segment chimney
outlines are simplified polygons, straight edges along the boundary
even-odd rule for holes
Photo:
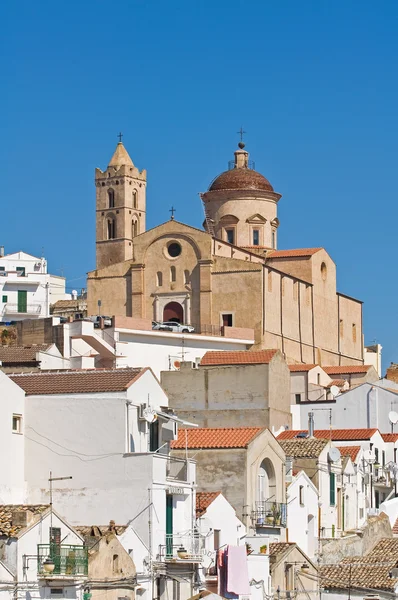
[[[116,532],[115,523],[115,521],[114,520],[110,520],[109,524],[108,531],[112,532]]]
[[[27,510],[16,510],[11,512],[11,518],[12,526],[15,527],[27,527],[31,522],[33,517],[33,513],[31,511]]]
[[[309,412],[308,415],[308,437],[310,438],[314,437],[314,416],[313,412]]]
[[[0,257],[4,257],[4,246],[0,246]]]

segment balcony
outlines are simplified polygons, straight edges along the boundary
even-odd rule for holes
[[[20,310],[21,307],[17,304],[7,303],[6,304],[3,310],[3,315],[39,315],[42,309],[42,305],[37,303],[35,304],[28,304],[24,307],[22,307],[26,310]]]
[[[191,531],[175,534],[166,534],[166,544],[160,546],[159,558],[162,562],[166,561],[177,562],[193,562],[198,563],[202,562],[203,555],[205,551],[205,538],[197,532]]]
[[[46,544],[39,544],[37,548],[37,555],[38,573],[39,577],[43,577],[51,579],[64,578],[68,578],[72,579],[88,577],[88,550],[85,546]],[[49,569],[49,565],[45,563],[46,559],[50,559],[54,565],[54,568]]]
[[[166,472],[166,476],[167,480],[173,481],[188,482],[188,468],[187,461],[183,459],[171,456],[167,457]]]
[[[286,527],[287,515],[286,503],[271,502],[267,502],[256,502],[255,507],[251,515],[252,523],[257,527]]]

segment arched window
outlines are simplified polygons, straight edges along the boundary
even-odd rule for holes
[[[132,192],[132,198],[133,204],[133,208],[137,208],[137,191],[135,188]]]
[[[111,187],[108,191],[108,207],[110,208],[114,208],[115,204],[114,191]]]
[[[272,248],[275,249],[276,247],[276,234],[275,230],[272,230]]]
[[[115,239],[116,237],[116,220],[113,218],[108,218],[107,223],[107,236],[108,240]]]
[[[132,222],[132,236],[133,238],[138,235],[138,220],[134,219]]]
[[[171,266],[170,269],[170,281],[172,282],[176,282],[176,268],[175,266]]]
[[[185,284],[189,284],[190,280],[190,274],[189,270],[184,270],[184,282]]]
[[[160,287],[163,285],[163,276],[161,271],[158,271],[157,274],[157,286]]]

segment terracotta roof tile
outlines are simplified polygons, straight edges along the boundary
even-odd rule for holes
[[[325,372],[330,375],[354,374],[358,374],[367,373],[371,367],[370,365],[349,365],[345,366],[326,366],[322,367]]]
[[[25,525],[13,525],[13,513],[20,513],[29,511],[34,517],[38,517],[48,509],[49,509],[49,505],[19,505],[15,504],[13,505],[0,505],[0,535],[12,537],[18,534],[21,530],[25,529]],[[30,523],[28,520],[28,526],[33,520]]]
[[[200,365],[203,366],[232,365],[255,364],[268,364],[279,350],[276,349],[269,349],[271,350],[248,351],[207,351],[201,360]]]
[[[398,439],[398,433],[382,433],[381,435],[384,441],[387,442],[391,442],[395,443]]]
[[[392,529],[393,534],[398,534],[398,518],[397,518]]]
[[[322,439],[326,440],[331,439],[334,441],[353,441],[368,440],[379,430],[375,429],[350,429],[314,430],[314,437],[318,439]],[[307,430],[287,430],[281,432],[277,437],[278,441],[298,438],[297,437],[298,434],[307,433]]]
[[[290,371],[293,372],[306,372],[312,369],[318,365],[315,364],[290,364],[292,365],[288,365]]]
[[[269,548],[269,553],[270,557],[275,557],[279,554],[281,554],[287,551],[291,547],[296,545],[295,543],[291,542],[292,543],[286,542],[273,542],[275,543],[270,543]]]
[[[269,181],[262,175],[256,171],[248,168],[236,168],[221,173],[218,177],[215,178],[210,185],[208,191],[227,190],[241,189],[254,190],[260,190],[273,191],[273,188]]]
[[[37,352],[45,352],[50,348],[52,344],[34,344],[36,345],[24,346],[6,346],[4,345],[0,346],[0,360],[4,366],[8,364],[36,363],[36,356]]]
[[[279,443],[286,455],[295,458],[318,458],[321,453],[324,449],[328,442],[327,440],[322,440],[314,438],[299,439],[281,440],[278,438]]]
[[[299,257],[309,257],[313,255],[324,248],[319,247],[317,248],[305,248],[285,250],[278,250],[274,251],[268,255],[268,259],[282,258]]]
[[[56,372],[41,372],[17,374],[10,375],[10,379],[25,391],[27,395],[63,394],[74,393],[92,393],[125,391],[144,370],[140,368],[124,368],[122,369],[100,369]]]
[[[328,385],[328,387],[336,386],[339,387],[343,387],[346,383],[347,382],[343,379],[333,379]]]
[[[246,427],[238,428],[211,428],[183,429],[179,428],[177,440],[171,442],[171,449],[185,449],[187,443],[187,449],[204,449],[243,448],[247,448],[248,444],[261,432],[265,430],[264,428]]]
[[[340,452],[341,456],[346,457],[350,457],[353,463],[355,463],[359,452],[361,450],[361,446],[337,446]]]
[[[196,492],[196,517],[202,516],[210,505],[222,492],[219,491],[215,492]]]

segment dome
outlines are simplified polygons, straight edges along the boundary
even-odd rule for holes
[[[266,178],[257,171],[247,168],[234,168],[224,172],[214,179],[210,186],[208,191],[229,190],[255,190],[274,191],[272,186]]]

